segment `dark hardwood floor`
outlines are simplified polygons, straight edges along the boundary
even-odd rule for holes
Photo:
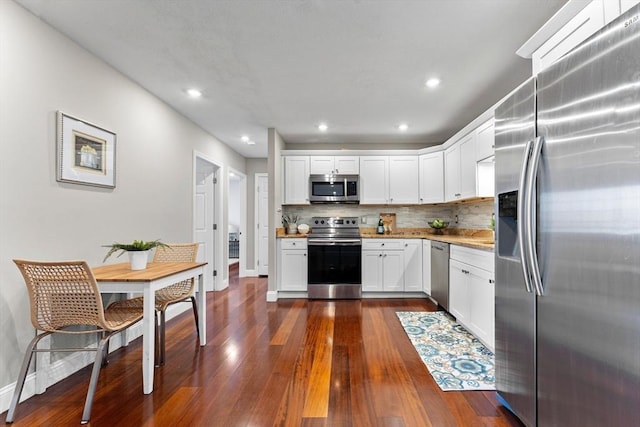
[[[227,290],[208,294],[208,344],[202,348],[197,345],[192,315],[189,311],[168,322],[166,364],[156,370],[154,392],[150,395],[142,395],[140,359],[141,345],[140,339],[110,354],[110,363],[101,372],[90,424],[94,426],[450,426],[521,426],[518,420],[496,403],[495,392],[442,392],[435,383],[409,341],[394,313],[398,311],[436,310],[433,304],[422,299],[342,301],[281,300],[276,303],[266,303],[266,278],[238,278],[236,268]],[[73,426],[79,424],[90,372],[88,367],[17,406],[15,426]]]

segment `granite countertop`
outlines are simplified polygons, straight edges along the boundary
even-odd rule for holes
[[[439,241],[452,244],[490,251],[494,251],[494,240],[492,230],[462,229],[451,228],[443,230],[443,234],[436,234],[434,229],[428,228],[399,228],[391,233],[377,234],[375,228],[366,228],[360,227],[360,234],[362,238],[384,238],[419,239],[426,239]],[[309,235],[297,234],[286,234],[283,228],[277,228],[276,233],[276,238],[305,238]]]

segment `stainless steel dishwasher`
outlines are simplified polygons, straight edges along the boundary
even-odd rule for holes
[[[445,310],[449,311],[449,244],[436,241],[431,241],[431,295]]]

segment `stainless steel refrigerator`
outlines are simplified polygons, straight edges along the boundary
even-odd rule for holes
[[[497,388],[500,399],[528,426],[640,426],[640,6],[636,6],[521,87],[496,110],[496,369]]]

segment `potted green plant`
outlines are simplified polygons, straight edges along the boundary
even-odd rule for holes
[[[110,248],[102,262],[104,262],[113,254],[119,251],[118,257],[124,253],[128,253],[132,270],[141,270],[145,269],[147,264],[149,251],[154,248],[163,247],[170,247],[158,239],[151,241],[134,240],[133,243],[126,244],[118,243],[117,242],[110,245],[104,245],[104,247]]]
[[[296,234],[297,232],[297,224],[300,219],[300,217],[296,214],[286,214],[282,216],[282,222],[287,234]]]

